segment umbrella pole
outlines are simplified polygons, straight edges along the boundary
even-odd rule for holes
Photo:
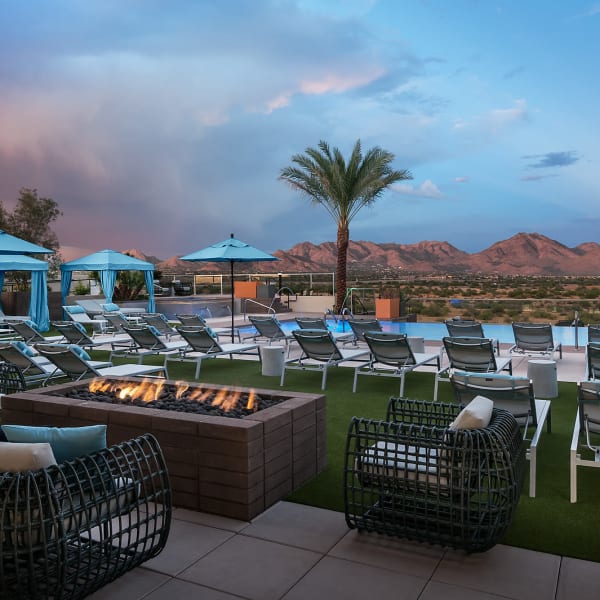
[[[231,269],[231,343],[234,343],[234,260],[230,261]]]

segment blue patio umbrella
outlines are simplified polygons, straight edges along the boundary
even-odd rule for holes
[[[234,339],[234,263],[241,262],[274,261],[279,259],[235,238],[232,232],[230,238],[193,253],[181,257],[182,260],[192,261],[213,262],[230,262],[232,288],[231,289],[231,335],[232,343]]]
[[[54,251],[40,246],[9,234],[2,230],[0,230],[0,255],[15,254],[21,255],[26,254],[53,254]]]

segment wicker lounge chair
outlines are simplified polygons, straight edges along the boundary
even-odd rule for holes
[[[512,323],[515,343],[509,350],[510,353],[518,353],[533,356],[540,355],[552,358],[558,350],[559,356],[562,360],[562,344],[559,342],[555,343],[553,337],[552,326],[548,323]]]
[[[600,468],[600,381],[583,381],[578,383],[577,389],[578,401],[578,409],[576,415],[570,450],[570,501],[573,503],[577,501],[577,467],[587,467]],[[580,443],[584,436],[586,442]]]
[[[190,362],[196,364],[195,379],[199,378],[202,361],[208,359],[225,356],[233,358],[233,354],[248,354],[258,349],[258,344],[250,344],[220,343],[207,327],[194,327],[178,326],[177,331],[189,346],[185,348],[178,354],[166,354],[164,365],[168,376],[168,362]]]
[[[510,526],[519,500],[523,480],[524,456],[522,435],[516,420],[508,411],[493,409],[488,425],[472,429],[458,429],[450,424],[459,418],[460,408],[456,405],[392,398],[389,403],[386,419],[382,421],[354,417],[350,424],[346,445],[344,477],[345,516],[349,527],[475,552],[484,552],[499,542]]]
[[[478,373],[498,373],[502,371],[507,371],[512,375],[512,359],[508,357],[500,358],[495,355],[492,340],[488,338],[477,338],[467,337],[463,338],[451,337],[443,337],[444,348],[449,364],[441,368],[436,375],[434,387],[434,401],[437,400],[439,381],[449,381],[449,374],[455,370]]]
[[[340,349],[329,331],[317,330],[310,330],[296,330],[292,332],[294,337],[301,347],[301,355],[297,358],[287,359],[284,363],[280,384],[284,385],[286,370],[317,371],[322,373],[322,382],[321,389],[325,389],[329,367],[338,366],[343,363],[358,361],[369,357],[369,349]]]
[[[125,364],[113,366],[111,362],[101,361],[92,361],[82,353],[82,349],[74,345],[46,344],[36,344],[35,348],[41,355],[49,360],[56,367],[56,371],[43,381],[44,385],[50,377],[63,374],[75,381],[88,377],[131,376],[129,377],[154,375],[165,372],[163,367],[135,364]]]
[[[364,338],[369,347],[370,353],[369,361],[355,368],[354,377],[353,392],[356,392],[359,375],[367,375],[400,378],[400,388],[399,392],[400,398],[404,396],[405,375],[421,366],[430,365],[439,370],[440,365],[439,354],[415,354],[410,347],[406,335],[386,332],[364,332]]]
[[[507,410],[513,414],[523,432],[523,439],[527,446],[526,457],[529,461],[529,497],[536,497],[536,481],[537,449],[545,422],[547,431],[551,433],[551,400],[535,399],[532,382],[526,377],[518,377],[501,374],[484,374],[455,371],[450,377],[455,396],[459,405],[463,406],[479,395],[485,396],[494,402],[495,407]]]
[[[147,434],[99,451],[39,469],[3,474],[0,483],[1,544],[0,549],[0,597],[13,600],[61,599],[77,600],[82,599],[134,568],[159,554],[166,544],[171,524],[171,490],[166,466],[159,444],[153,436]]]

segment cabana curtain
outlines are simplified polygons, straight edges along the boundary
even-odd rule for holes
[[[129,270],[136,270],[144,272],[144,278],[149,297],[148,304],[148,312],[155,312],[154,289],[153,280],[154,268],[153,264],[110,249],[106,249],[74,260],[61,265],[61,284],[62,304],[65,305],[71,284],[73,271],[99,271],[101,286],[107,302],[112,302],[113,294],[118,271]]]

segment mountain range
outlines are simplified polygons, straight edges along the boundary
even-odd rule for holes
[[[600,243],[586,242],[572,248],[538,233],[518,233],[510,238],[496,243],[477,253],[467,253],[446,242],[424,241],[415,244],[377,243],[365,241],[350,242],[348,252],[348,270],[372,271],[383,273],[398,273],[407,272],[416,274],[467,273],[514,275],[600,275]],[[238,272],[326,272],[335,270],[337,257],[335,242],[317,244],[302,242],[287,250],[278,250],[272,254],[281,260],[276,263],[248,263],[235,266]],[[208,272],[217,273],[229,268],[221,263],[190,263],[175,256],[163,261],[134,249],[124,251],[136,257],[153,263],[157,269],[165,273]]]

